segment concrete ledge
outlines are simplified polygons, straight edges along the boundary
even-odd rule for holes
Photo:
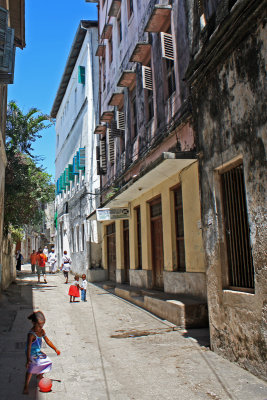
[[[138,288],[132,290],[119,287],[114,287],[114,294],[143,308],[161,318],[183,328],[199,328],[208,327],[208,317],[207,304],[200,299],[198,300],[195,298],[183,297],[179,300],[173,299],[165,294],[164,298],[157,298],[157,294],[153,293],[153,292],[149,295],[148,291],[138,290]]]
[[[164,291],[168,293],[185,294],[198,297],[207,300],[206,274],[199,272],[185,272],[163,271],[164,283]]]
[[[99,282],[107,280],[108,275],[108,271],[103,269],[90,269],[92,270],[88,270],[87,275],[88,275],[87,277],[89,282]]]

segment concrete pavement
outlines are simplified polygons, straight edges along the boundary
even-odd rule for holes
[[[67,293],[69,285],[65,285],[62,274],[48,275],[48,285],[38,285],[35,277],[30,274],[30,266],[24,266],[18,280],[1,296],[0,305],[1,318],[0,325],[0,400],[36,399],[75,400],[146,400],[150,399],[209,400],[267,400],[267,385],[248,372],[220,357],[201,344],[201,331],[185,331],[108,292],[97,286],[88,284],[87,303],[70,303]],[[27,333],[31,326],[27,318],[32,309],[42,309],[47,319],[45,329],[48,337],[62,352],[58,358],[51,348],[43,348],[53,362],[53,368],[48,377],[55,379],[52,392],[46,394],[38,392],[34,378],[31,383],[29,396],[21,395],[25,371],[25,358],[24,349]],[[192,337],[197,332],[198,341]]]

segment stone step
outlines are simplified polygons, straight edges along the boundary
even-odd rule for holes
[[[174,300],[172,296],[165,293],[150,292],[145,290],[132,290],[119,287],[115,287],[114,294],[127,300],[143,308],[157,316],[174,324],[182,328],[202,328],[208,326],[208,314],[206,301],[193,297],[185,296],[180,297],[176,295]]]

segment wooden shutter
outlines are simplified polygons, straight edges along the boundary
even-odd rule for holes
[[[142,66],[142,75],[143,87],[144,89],[153,90],[152,72],[152,70],[151,68],[146,66]]]
[[[78,83],[85,84],[85,67],[83,66],[78,66]]]
[[[111,164],[114,164],[115,158],[114,143],[114,139],[112,135],[111,130],[110,128],[107,129],[108,139],[108,154],[109,160]]]
[[[104,173],[105,173],[107,169],[106,158],[106,138],[104,138],[100,140],[100,166],[103,172]]]
[[[118,111],[116,113],[117,125],[117,129],[124,130],[125,130],[125,121],[124,112]]]
[[[114,120],[109,123],[109,127],[111,131],[111,135],[114,137],[122,137],[124,132],[120,129],[117,128],[117,121],[114,121]]]
[[[162,32],[160,33],[161,37],[161,43],[162,53],[162,57],[165,58],[172,60],[174,60],[174,56],[173,39],[172,34],[164,33],[166,32]]]

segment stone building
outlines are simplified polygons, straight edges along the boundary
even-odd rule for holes
[[[25,46],[25,0],[0,0],[0,34],[1,38],[0,51],[0,288],[8,286],[15,276],[15,272],[12,254],[12,245],[9,241],[8,237],[3,237],[4,203],[5,177],[5,170],[7,161],[5,151],[5,132],[7,105],[7,95],[8,85],[13,83],[14,77],[15,55],[16,47],[23,49]]]
[[[97,51],[100,62],[100,119],[94,133],[100,136],[99,167],[98,171],[101,178],[101,209],[98,214],[103,219],[102,244],[102,262],[110,280],[121,283],[125,282],[135,287],[154,288],[170,293],[194,296],[206,300],[206,269],[201,231],[200,196],[196,139],[192,122],[192,113],[188,89],[183,79],[190,59],[186,23],[186,9],[177,1],[130,1],[100,0],[99,5],[99,45]],[[119,215],[121,207],[128,215]]]
[[[211,346],[213,350],[233,361],[237,362],[256,375],[266,378],[266,321],[267,311],[266,222],[266,59],[267,52],[266,45],[266,1],[231,0],[227,1],[198,1],[193,11],[190,0],[185,2],[187,10],[191,10],[188,28],[191,61],[186,74],[187,81],[190,86],[193,106],[194,126],[198,136],[199,171],[201,194],[201,219],[207,269],[208,304],[210,324]]]
[[[86,217],[94,211],[97,205],[99,193],[99,177],[97,173],[96,153],[97,137],[93,134],[95,126],[95,120],[98,115],[98,60],[95,54],[98,43],[98,26],[97,21],[81,21],[77,30],[54,102],[51,113],[51,117],[56,119],[56,199],[55,203],[56,223],[57,227],[55,241],[58,258],[60,260],[65,249],[73,260],[72,267],[73,272],[83,273],[90,269],[101,266],[101,248],[98,225],[96,221],[87,221]]]

